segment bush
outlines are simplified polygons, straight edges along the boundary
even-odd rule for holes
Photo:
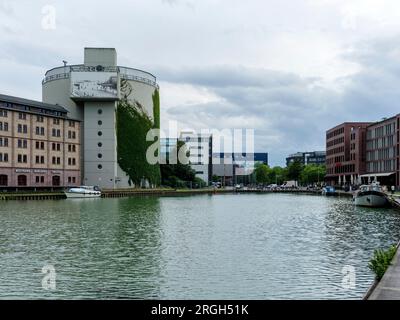
[[[375,273],[376,277],[377,280],[380,281],[390,264],[397,250],[397,246],[393,245],[388,249],[387,250],[379,249],[374,251],[374,255],[372,259],[370,260],[369,264],[369,268]]]

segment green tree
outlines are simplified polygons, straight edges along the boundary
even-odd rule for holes
[[[303,169],[300,175],[300,179],[301,183],[306,184],[315,183],[323,181],[324,177],[326,173],[326,169],[324,165],[319,165],[311,164],[303,167]]]
[[[279,166],[274,166],[276,167],[271,168],[269,172],[268,179],[268,183],[271,184],[283,184],[287,177],[286,169]]]
[[[268,182],[268,177],[270,169],[267,165],[263,164],[258,164],[260,165],[256,165],[256,167],[254,171],[257,183],[267,184]]]
[[[203,187],[206,183],[202,180],[195,177],[195,172],[188,163],[182,163],[179,159],[178,154],[180,153],[184,154],[188,157],[190,156],[189,152],[186,147],[185,143],[182,141],[178,141],[176,146],[171,150],[170,155],[169,163],[160,165],[161,173],[161,178],[162,184],[168,186],[176,188],[193,186]]]
[[[303,166],[301,162],[299,161],[293,161],[295,162],[291,162],[287,168],[287,179],[292,180],[298,181],[300,178],[301,173],[303,169]]]

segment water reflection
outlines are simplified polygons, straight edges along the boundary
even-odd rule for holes
[[[0,208],[0,298],[55,298],[206,299],[338,299],[361,298],[374,278],[367,265],[374,249],[397,242],[400,229],[400,215],[395,210],[358,208],[348,199],[281,194],[265,195],[229,195],[155,198],[157,197],[53,201],[2,202]],[[48,263],[54,265],[57,273],[57,290],[46,291],[41,288],[41,268]],[[342,287],[342,268],[347,265],[355,266],[357,287],[349,290]]]

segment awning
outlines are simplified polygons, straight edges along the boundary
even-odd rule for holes
[[[369,174],[365,174],[360,176],[361,178],[376,177],[385,177],[395,174],[395,172],[390,172],[392,173],[381,173]]]

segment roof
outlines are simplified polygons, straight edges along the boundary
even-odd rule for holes
[[[386,173],[380,173],[366,174],[359,176],[363,178],[372,177],[384,177],[389,176],[395,174],[395,172],[388,172]]]
[[[66,113],[68,113],[68,110],[57,104],[55,105],[42,102],[38,101],[21,98],[7,95],[0,94],[0,101],[5,102],[19,104],[28,106],[35,107],[52,110],[61,112]]]

